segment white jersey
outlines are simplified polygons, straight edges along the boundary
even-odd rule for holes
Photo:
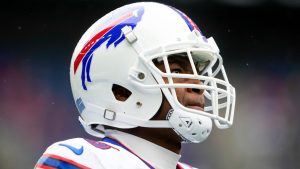
[[[152,165],[140,157],[116,140],[107,137],[99,141],[95,141],[87,139],[80,138],[76,138],[59,142],[52,144],[44,153],[37,163],[34,169],[156,169]],[[188,165],[177,162],[177,169],[196,169]]]

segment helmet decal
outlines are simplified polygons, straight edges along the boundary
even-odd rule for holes
[[[202,34],[200,30],[196,24],[185,14],[179,10],[173,7],[171,7],[172,9],[178,13],[181,17],[182,18],[183,18],[190,30],[193,31],[195,29],[197,30]]]
[[[106,45],[106,49],[107,48],[112,44],[114,44],[114,47],[118,47],[116,46],[121,43],[125,38],[125,36],[123,32],[122,33],[122,28],[126,26],[130,26],[133,30],[141,19],[144,13],[144,8],[142,7],[137,7],[132,10],[132,9],[117,19],[108,26],[103,29],[87,42],[81,50],[77,56],[74,62],[74,74],[76,74],[77,69],[80,63],[82,62],[82,70],[81,74],[82,86],[84,90],[88,90],[85,83],[86,81],[91,82],[90,73],[90,67],[94,51],[99,47],[105,42],[108,41]]]
[[[84,102],[82,101],[81,97],[77,99],[76,99],[75,103],[77,108],[80,113],[82,113],[85,108]]]

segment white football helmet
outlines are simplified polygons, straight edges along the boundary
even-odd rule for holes
[[[73,95],[77,107],[80,113],[79,120],[88,133],[95,136],[103,137],[105,133],[104,125],[119,128],[133,128],[138,126],[156,128],[172,128],[183,138],[184,142],[200,142],[207,138],[212,128],[212,120],[220,128],[227,128],[232,125],[234,115],[235,99],[235,89],[228,81],[218,47],[213,39],[204,37],[197,26],[190,18],[180,11],[170,6],[151,2],[141,2],[124,6],[109,13],[100,19],[89,28],[82,37],[76,47],[71,60],[70,77]],[[205,104],[204,111],[194,109],[184,106],[178,101],[175,90],[177,88],[188,88],[204,90]],[[193,70],[193,74],[180,74],[171,72],[169,68],[168,56],[176,54],[188,57]],[[160,108],[164,96],[172,107],[165,120],[150,120]],[[117,86],[121,86],[130,92],[128,99],[124,100],[117,100],[112,90]],[[173,78],[187,78],[196,79],[203,82],[200,84],[174,83]],[[166,71],[162,72],[155,65],[153,61],[159,61],[165,65]],[[168,79],[168,82],[164,82],[163,77]]]

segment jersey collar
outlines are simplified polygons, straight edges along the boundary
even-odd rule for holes
[[[133,135],[119,131],[113,130],[106,130],[106,134],[108,137],[118,141],[114,144],[118,143],[122,145],[118,145],[121,146],[137,156],[142,160],[151,168],[152,166],[157,169],[174,168],[176,168],[178,162],[181,156],[173,152],[155,144],[139,137],[137,137]]]

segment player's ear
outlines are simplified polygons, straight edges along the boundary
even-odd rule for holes
[[[133,93],[124,87],[116,84],[113,84],[112,89],[112,91],[116,99],[116,100],[123,101],[123,102],[127,100],[130,96]]]

